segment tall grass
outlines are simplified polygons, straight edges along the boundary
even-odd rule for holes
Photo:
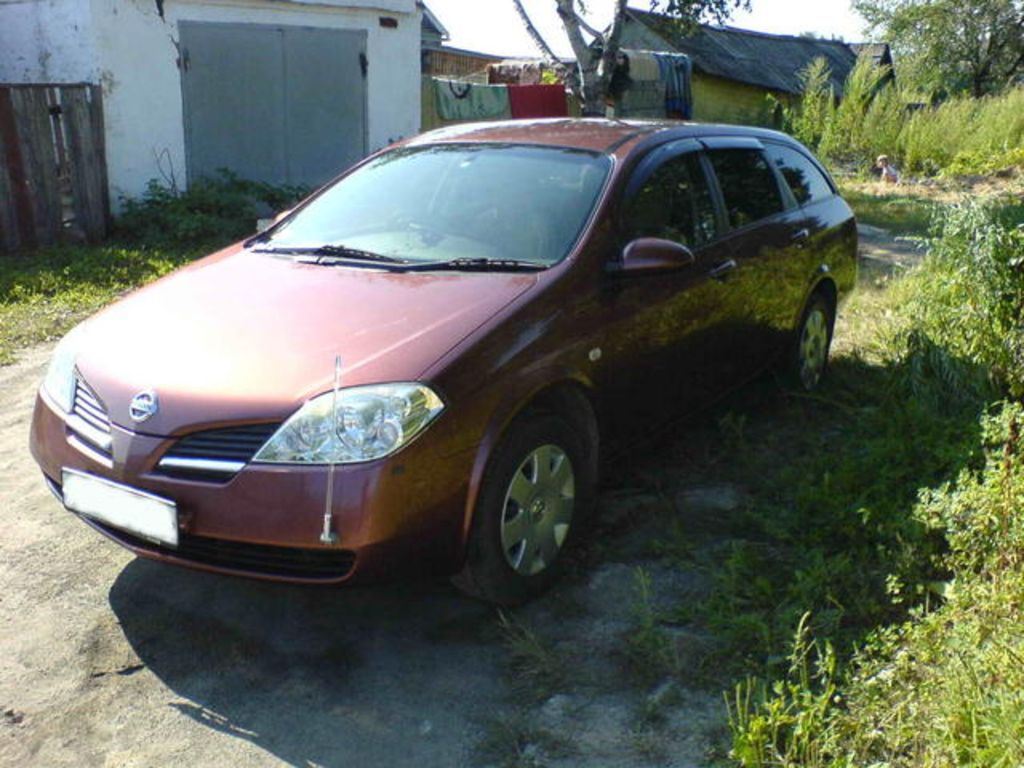
[[[842,99],[837,102],[828,79],[829,72],[825,60],[817,60],[803,72],[804,94],[797,104],[783,111],[786,129],[830,162],[865,168],[880,154],[888,154],[904,172],[931,175],[942,173],[949,175],[984,174],[1016,166],[1024,168],[1024,87],[1011,88],[1002,94],[979,99],[963,96],[951,99],[936,106],[913,104],[914,96],[897,85],[886,81],[889,69],[876,67],[870,59],[862,58],[848,76]]]
[[[902,518],[900,559],[887,555],[889,597],[904,611],[871,613],[849,599],[855,594],[836,580],[834,567],[823,582],[844,606],[844,622],[857,618],[860,634],[854,655],[834,641],[843,635],[819,615],[800,620],[787,667],[740,683],[730,701],[733,755],[743,766],[817,766],[833,768],[874,765],[896,768],[923,766],[1018,766],[1024,764],[1024,541],[1024,404],[1024,366],[1021,361],[1024,287],[1024,211],[969,205],[950,209],[941,224],[941,234],[924,264],[890,290],[887,318],[876,327],[874,347],[889,373],[882,386],[903,405],[907,435],[924,454],[937,451],[943,421],[973,419],[976,426],[943,471],[928,477],[902,455],[892,468],[858,473],[865,492],[865,513],[873,512],[870,488],[901,488],[893,477],[918,486],[917,494],[893,498],[884,515],[864,514],[860,531],[851,529],[844,536],[858,542],[892,518]],[[835,479],[849,470],[837,457],[831,471]],[[866,578],[870,559],[858,552],[856,558]],[[860,595],[882,607],[878,590]],[[876,447],[865,441],[858,450],[869,457]],[[810,571],[815,563],[806,558],[796,572]]]

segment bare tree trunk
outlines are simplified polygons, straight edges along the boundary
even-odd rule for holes
[[[536,28],[527,13],[520,0],[512,0],[514,7],[521,19],[527,31],[531,38],[540,50],[544,59],[553,67],[558,75],[564,79],[569,73],[568,69],[558,58]]]
[[[576,9],[578,0],[555,0],[556,8],[577,62],[575,77],[572,77],[567,67],[561,63],[533,24],[520,0],[511,0],[528,33],[541,51],[543,56],[556,70],[581,102],[583,115],[588,116],[601,116],[605,114],[609,83],[616,63],[619,49],[619,41],[624,24],[627,0],[616,0],[614,20],[608,34],[602,34],[585,22]],[[597,52],[585,40],[584,31],[594,36],[601,51]]]
[[[583,116],[603,116],[605,112],[606,79],[600,69],[601,60],[587,44],[583,36],[581,21],[575,9],[575,0],[556,0],[556,8],[577,61],[577,67],[579,78],[579,95],[582,105]]]
[[[602,86],[603,96],[607,94],[611,79],[617,65],[619,52],[619,43],[625,23],[627,0],[616,0],[615,11],[611,28],[605,38],[601,60]]]

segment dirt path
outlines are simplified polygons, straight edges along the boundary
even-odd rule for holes
[[[924,255],[923,247],[912,238],[894,238],[887,230],[864,224],[858,224],[859,247],[862,270],[870,272],[881,270],[889,271],[909,268],[919,263]]]
[[[716,523],[743,502],[740,488],[686,485],[678,469],[681,444],[636,460],[627,476],[653,479],[638,486],[614,482],[602,495],[594,552],[575,577],[541,600],[511,615],[512,628],[503,628],[495,611],[461,597],[445,583],[339,590],[298,588],[199,574],[138,560],[82,525],[48,494],[26,447],[33,396],[52,348],[26,350],[16,364],[0,369],[0,506],[6,518],[0,544],[0,764],[24,766],[213,766],[234,765],[357,766],[701,766],[724,751],[726,730],[721,688],[697,674],[711,639],[698,628],[681,624],[657,635],[651,648],[635,644],[644,623],[636,569],[650,576],[649,612],[667,610],[699,598],[707,589],[707,575],[663,564],[654,545],[665,538],[665,522],[681,522],[702,541],[714,541]],[[866,258],[904,264],[896,242],[868,234]],[[658,668],[668,654],[675,677]]]

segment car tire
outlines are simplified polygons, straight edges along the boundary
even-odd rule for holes
[[[827,369],[835,319],[833,305],[822,292],[814,292],[808,301],[801,316],[786,362],[786,377],[791,385],[804,391],[812,391],[817,388]]]
[[[509,606],[521,604],[545,591],[558,579],[564,569],[566,551],[572,546],[594,500],[596,479],[583,433],[564,418],[544,411],[522,416],[512,424],[494,452],[485,471],[476,505],[463,569],[453,580],[457,587],[473,596],[495,604]]]

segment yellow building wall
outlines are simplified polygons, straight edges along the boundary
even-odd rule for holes
[[[785,100],[789,98],[783,94],[776,94],[761,88],[697,72],[692,75],[692,87],[694,102],[694,120],[705,122],[712,122],[769,126],[775,125],[773,114],[773,102],[768,98],[771,93],[776,99]]]

